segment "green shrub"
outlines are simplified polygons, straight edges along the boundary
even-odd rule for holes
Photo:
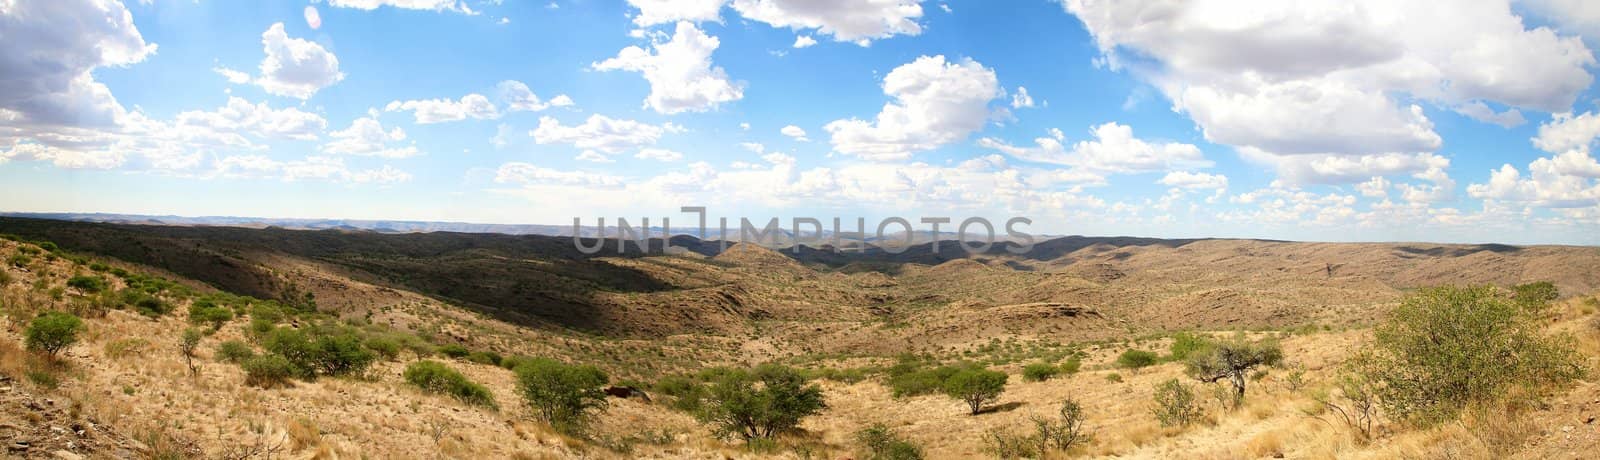
[[[106,272],[110,270],[109,266],[103,263],[98,262],[94,262],[89,264],[89,270],[96,272]]]
[[[446,344],[437,348],[437,352],[447,357],[459,359],[470,355],[471,351],[461,345],[455,344]]]
[[[1106,375],[1105,378],[1108,382],[1115,383],[1121,383],[1123,380],[1122,376],[1118,373],[1113,372]]]
[[[1162,426],[1167,427],[1182,427],[1187,426],[1199,420],[1203,413],[1192,390],[1177,379],[1170,379],[1157,385],[1153,396],[1154,404],[1152,411]]]
[[[1210,341],[1204,337],[1189,333],[1178,333],[1173,336],[1173,341],[1169,348],[1170,355],[1169,359],[1173,361],[1183,361],[1188,359],[1190,355],[1203,350],[1210,345]]]
[[[1115,362],[1118,367],[1129,369],[1137,369],[1150,366],[1156,364],[1159,360],[1158,354],[1147,351],[1130,349],[1122,353]]]
[[[489,351],[480,351],[470,353],[466,358],[467,361],[485,365],[498,366],[502,358],[499,354]]]
[[[790,367],[773,364],[765,364],[752,369],[721,369],[710,375],[712,379],[706,388],[706,394],[697,418],[712,427],[719,436],[740,438],[745,440],[768,439],[793,430],[803,418],[817,413],[826,407],[820,387],[809,385],[803,374]]]
[[[344,331],[335,333],[324,334],[317,337],[313,343],[315,352],[313,358],[319,372],[326,375],[337,376],[359,374],[365,371],[376,358],[376,354],[363,346],[362,341],[356,334],[350,331]]]
[[[246,374],[246,384],[267,388],[286,385],[289,378],[302,372],[291,362],[283,356],[275,354],[263,354],[246,359],[239,364]]]
[[[1035,363],[1024,366],[1022,375],[1025,381],[1035,382],[1048,380],[1057,376],[1060,372],[1060,368],[1054,365],[1047,363]]]
[[[512,355],[503,357],[498,364],[500,367],[513,370],[522,364],[530,362],[535,359],[524,355]]]
[[[1000,393],[1004,391],[1007,378],[1006,373],[982,369],[964,369],[949,377],[944,383],[943,390],[947,396],[965,402],[970,410],[970,415],[976,415],[980,413],[984,405],[997,400]]]
[[[18,253],[12,255],[7,259],[7,263],[12,266],[20,268],[28,266],[32,263],[33,259],[27,255]]]
[[[67,282],[67,286],[75,288],[82,292],[91,294],[100,292],[109,286],[105,279],[97,276],[76,275],[70,278]]]
[[[49,311],[41,314],[33,319],[24,334],[25,347],[30,350],[39,351],[53,356],[77,342],[77,336],[84,328],[83,322],[77,317],[68,313],[56,311]]]
[[[1540,314],[1553,302],[1560,297],[1558,288],[1552,283],[1548,281],[1542,281],[1518,285],[1512,288],[1514,300],[1526,310],[1535,315]]]
[[[1583,360],[1574,348],[1570,337],[1541,334],[1535,314],[1543,307],[1530,308],[1521,300],[1506,299],[1493,287],[1456,288],[1442,287],[1421,290],[1406,297],[1374,331],[1371,345],[1351,360],[1357,373],[1372,385],[1387,414],[1426,426],[1452,419],[1464,408],[1475,403],[1489,403],[1515,397],[1537,398],[1584,375]]]
[[[373,351],[380,358],[387,361],[392,361],[398,358],[401,348],[400,342],[391,336],[386,336],[380,335],[367,338],[363,346]]]
[[[942,392],[946,379],[964,369],[976,368],[975,364],[967,363],[955,366],[942,366],[931,368],[920,368],[916,362],[903,361],[889,369],[887,382],[891,389],[892,393],[895,397],[914,396]]]
[[[203,299],[192,302],[189,309],[189,315],[188,319],[191,324],[206,324],[210,325],[213,331],[220,329],[226,323],[232,319],[234,315],[232,310],[226,307],[217,305],[211,300]]]
[[[696,413],[701,409],[703,401],[706,395],[706,387],[699,381],[688,376],[673,375],[662,378],[651,387],[659,395],[665,395],[673,398],[668,405],[675,409],[690,413]]]
[[[8,272],[4,270],[0,270],[0,287],[8,285],[13,281],[13,277]]]
[[[134,292],[135,300],[129,305],[141,314],[152,318],[161,316],[167,314],[172,310],[172,306],[168,303],[158,298],[145,293]],[[124,294],[124,299],[128,298],[128,294]]]
[[[459,372],[439,362],[427,360],[413,362],[402,372],[405,380],[427,392],[446,394],[470,405],[477,405],[493,407],[495,403],[491,393],[485,386],[472,382]]]
[[[1060,367],[1062,372],[1068,374],[1074,374],[1080,371],[1081,365],[1081,359],[1075,356],[1074,356],[1062,363]]]
[[[291,364],[295,375],[304,378],[314,378],[317,367],[318,352],[306,334],[300,330],[287,327],[281,327],[270,330],[261,340],[261,345],[267,352],[281,357]]]
[[[560,431],[568,433],[580,433],[595,411],[604,409],[607,405],[606,397],[600,388],[608,382],[606,374],[592,366],[567,365],[553,360],[540,358],[533,360],[520,366],[515,369],[518,390],[524,401],[534,412],[538,418]]]
[[[215,356],[218,361],[233,363],[240,363],[254,356],[255,354],[251,347],[247,344],[241,341],[235,340],[228,340],[217,345]]]
[[[855,433],[854,437],[857,443],[861,445],[867,454],[862,457],[867,460],[920,460],[924,457],[921,449],[914,444],[900,438],[888,427],[881,423],[876,423]]]
[[[1039,458],[1041,454],[1038,449],[1039,441],[1031,436],[1016,434],[998,428],[994,428],[985,432],[984,437],[986,450],[1000,459],[1006,460]]]

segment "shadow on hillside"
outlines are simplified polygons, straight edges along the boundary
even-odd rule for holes
[[[1500,244],[1480,244],[1476,245],[1451,247],[1438,247],[1424,248],[1412,246],[1399,246],[1395,250],[1412,255],[1438,257],[1461,257],[1485,251],[1500,254],[1516,253],[1524,249],[1519,247]]]

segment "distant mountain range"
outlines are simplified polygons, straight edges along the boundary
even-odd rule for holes
[[[493,224],[427,221],[342,219],[265,218],[257,217],[148,215],[103,213],[48,213],[0,212],[0,216],[70,221],[143,225],[263,228],[278,228],[300,230],[327,230],[368,231],[382,233],[430,233],[435,232],[486,233],[517,235],[573,236],[573,227],[569,225],[515,224]],[[579,236],[614,238],[619,236],[614,220],[607,219],[607,227],[579,226]],[[912,244],[930,242],[936,238],[942,241],[956,240],[958,236],[955,232],[932,232],[920,230],[913,232]],[[881,238],[872,235],[864,240],[870,243],[884,243],[892,246],[904,241],[904,232],[893,232]],[[785,247],[790,245],[794,234],[790,229],[780,229],[781,236],[773,240],[769,246]],[[699,236],[700,229],[696,227],[671,227],[670,234]],[[721,240],[720,230],[715,223],[710,223],[703,240]],[[730,221],[727,235],[729,240],[739,240],[739,223]],[[831,239],[834,232],[825,230],[819,233],[801,232],[802,237]],[[996,222],[996,242],[1009,241],[1004,232],[1003,223]],[[663,233],[662,227],[654,226],[649,229],[649,236],[659,238]],[[1055,236],[1035,235],[1036,241],[1043,241]],[[780,225],[793,225],[790,221],[780,220]],[[867,231],[872,232],[872,222]]]

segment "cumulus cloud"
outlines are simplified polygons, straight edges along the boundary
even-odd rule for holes
[[[1101,50],[1100,63],[1114,69],[1130,69],[1162,91],[1179,111],[1189,114],[1209,140],[1274,155],[1365,155],[1436,150],[1442,142],[1420,106],[1402,101],[1417,100],[1445,107],[1459,107],[1499,125],[1516,121],[1510,112],[1484,113],[1473,102],[1491,101],[1511,107],[1564,113],[1592,80],[1586,69],[1596,61],[1580,39],[1560,36],[1548,28],[1527,28],[1505,0],[1422,3],[1375,0],[1299,2],[1257,1],[1129,1],[1061,0],[1065,8],[1082,20]]]
[[[722,7],[726,4],[727,0],[627,0],[628,4],[639,10],[638,14],[633,17],[633,24],[642,27],[686,21],[696,22],[703,21],[720,21],[719,14]]]
[[[498,168],[494,179],[495,183],[512,184],[548,184],[605,187],[614,187],[623,185],[623,178],[609,175],[556,170],[540,167],[524,162],[510,162],[502,165]]]
[[[794,48],[806,48],[817,44],[816,40],[810,36],[806,35],[799,35],[796,39],[792,46]]]
[[[1474,101],[1454,108],[1456,112],[1473,119],[1481,122],[1498,125],[1505,128],[1511,128],[1525,124],[1526,120],[1520,111],[1515,109],[1508,109],[1502,112],[1497,112],[1481,101]]]
[[[235,179],[278,179],[286,182],[313,181],[342,182],[360,184],[394,184],[408,181],[412,178],[410,174],[387,165],[377,169],[351,170],[341,158],[313,156],[298,160],[282,161],[262,155],[237,155],[220,158],[206,176]]]
[[[1228,188],[1228,178],[1219,174],[1202,173],[1183,171],[1174,171],[1164,176],[1158,183],[1172,187],[1191,190],[1222,190]]]
[[[919,35],[923,27],[916,21],[924,14],[918,0],[815,1],[811,0],[732,0],[732,8],[745,18],[765,23],[771,26],[796,30],[815,30],[817,34],[832,36],[835,41],[852,42],[865,46],[872,40],[888,38],[897,35]]]
[[[548,101],[544,101],[529,89],[527,85],[519,81],[511,80],[501,81],[497,86],[501,99],[509,111],[541,111],[553,107],[565,107],[574,105],[573,99],[564,94],[559,94]]]
[[[440,11],[450,11],[467,14],[477,14],[468,7],[465,2],[458,0],[329,0],[329,5],[334,7],[349,8],[371,11],[384,6],[402,9]]]
[[[494,119],[500,116],[497,108],[487,97],[476,93],[469,93],[458,100],[440,99],[393,101],[385,106],[386,112],[405,111],[413,111],[416,123],[421,124],[428,124],[463,120],[468,118],[479,119]]]
[[[795,125],[788,125],[780,129],[780,133],[797,141],[804,142],[808,142],[807,134],[805,130]]]
[[[0,117],[8,126],[63,127],[108,127],[118,124],[126,112],[105,85],[95,80],[92,72],[98,68],[127,66],[141,62],[156,51],[157,46],[144,40],[130,13],[120,1],[96,0],[62,0],[42,2],[8,2],[0,13],[0,58]]]
[[[1600,115],[1590,112],[1580,114],[1557,114],[1551,121],[1540,126],[1537,136],[1530,141],[1537,147],[1552,154],[1548,157],[1538,158],[1529,164],[1526,176],[1513,165],[1505,164],[1492,172],[1487,183],[1468,185],[1468,194],[1475,198],[1550,208],[1568,209],[1600,206],[1600,163],[1591,154],[1593,143],[1600,134]]]
[[[621,70],[641,73],[652,89],[644,105],[660,113],[702,112],[713,109],[723,103],[739,100],[743,97],[743,84],[730,81],[724,70],[713,65],[711,55],[721,44],[716,37],[708,35],[693,24],[685,21],[677,23],[675,32],[669,41],[663,43],[653,36],[650,51],[635,45],[622,49],[617,56],[591,65],[593,69],[603,71]]]
[[[872,121],[851,118],[833,121],[823,127],[829,133],[835,151],[872,160],[898,160],[910,158],[917,151],[929,150],[964,139],[984,126],[990,117],[989,103],[1002,93],[994,71],[971,59],[950,63],[942,56],[924,56],[894,69],[885,78],[882,86],[884,93],[892,98]]]
[[[1035,101],[1029,94],[1026,88],[1019,86],[1012,98],[1011,105],[1012,108],[1030,108],[1035,106]]]
[[[580,149],[591,150],[612,154],[655,144],[664,133],[682,131],[677,125],[669,124],[659,126],[630,120],[613,119],[599,114],[589,116],[582,125],[564,125],[558,120],[552,117],[542,117],[538,127],[530,132],[537,144],[568,144]]]
[[[345,75],[340,71],[337,57],[318,44],[307,40],[288,37],[282,22],[271,25],[262,35],[262,40],[265,57],[259,66],[260,74],[254,82],[270,94],[307,100],[320,90],[341,81]]]
[[[200,129],[215,132],[236,132],[251,133],[257,136],[302,140],[315,140],[326,127],[326,121],[321,115],[302,111],[296,108],[274,109],[264,102],[255,104],[239,97],[229,97],[226,105],[214,111],[187,111],[177,114],[174,125],[179,129]]]
[[[1204,158],[1203,152],[1195,145],[1182,143],[1149,141],[1135,137],[1131,127],[1114,122],[1093,126],[1091,133],[1093,139],[1075,142],[1069,151],[1062,143],[1065,134],[1053,129],[1050,137],[1036,138],[1034,147],[1017,147],[995,138],[980,138],[978,145],[996,150],[1019,160],[1073,167],[1084,173],[1099,177],[1109,174],[1131,174],[1211,167],[1212,163]]]
[[[348,128],[330,133],[331,141],[322,146],[323,153],[390,158],[404,158],[420,155],[419,151],[415,145],[392,146],[393,144],[405,141],[407,137],[406,133],[399,127],[386,131],[375,115],[355,119]]]
[[[639,151],[634,158],[655,160],[665,162],[672,162],[677,161],[683,158],[682,153],[670,150],[654,148],[644,148]]]

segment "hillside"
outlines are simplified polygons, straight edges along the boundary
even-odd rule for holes
[[[853,434],[872,423],[885,423],[938,459],[991,455],[985,433],[993,429],[1026,431],[1030,415],[1053,415],[1056,402],[1072,396],[1091,409],[1087,425],[1097,438],[1077,455],[1330,458],[1410,455],[1446,445],[1474,458],[1506,454],[1477,434],[1443,429],[1398,431],[1369,446],[1352,443],[1347,430],[1304,412],[1316,405],[1312,392],[1289,388],[1291,369],[1303,369],[1304,386],[1329,386],[1349,353],[1408,291],[1439,284],[1518,284],[1550,279],[1562,294],[1548,327],[1574,334],[1591,362],[1600,354],[1590,323],[1600,285],[1600,250],[1591,247],[1395,244],[1339,244],[1236,240],[1166,240],[1070,237],[1043,242],[1028,253],[945,258],[918,247],[903,254],[779,250],[674,237],[677,255],[644,255],[636,247],[583,256],[568,238],[456,233],[390,233],[100,224],[5,218],[0,231],[34,243],[0,240],[0,310],[7,319],[0,354],[0,437],[28,444],[11,455],[44,458],[62,450],[92,457],[172,453],[201,458],[396,458],[427,451],[454,458],[602,458],[841,457],[858,455]],[[1201,427],[1180,431],[1156,426],[1147,406],[1154,384],[1184,374],[1179,361],[1126,370],[1116,363],[1126,349],[1165,351],[1178,331],[1225,338],[1240,331],[1255,339],[1278,339],[1292,365],[1264,374],[1248,407],[1215,414]],[[804,420],[779,448],[760,450],[718,437],[675,403],[662,379],[719,366],[747,366],[770,362],[797,366],[816,378],[828,408]],[[275,327],[305,331],[342,330],[366,340],[389,337],[405,346],[356,375],[323,377],[266,389],[249,383],[240,365],[218,361],[225,340],[267,347],[254,329],[261,306],[289,312]],[[601,368],[614,382],[646,389],[655,399],[615,398],[584,436],[570,436],[534,420],[505,357],[544,357]],[[987,414],[967,417],[956,402],[937,393],[894,397],[887,382],[893,365],[909,352],[931,363],[974,362],[1010,375],[1008,386]],[[1533,458],[1583,451],[1599,443],[1600,432],[1588,422],[1597,387],[1585,380],[1526,417],[1516,454]],[[417,390],[401,374],[421,359],[440,360],[486,388],[499,404],[490,410]],[[27,321],[46,309],[74,312],[88,324],[84,337],[55,360],[43,360],[20,347]],[[176,349],[192,308],[204,301],[228,305],[236,313],[200,340],[192,375]],[[1082,362],[1056,380],[1025,381],[1024,365]],[[128,299],[144,291],[171,311],[152,315]],[[71,284],[78,276],[105,280],[94,293]],[[451,346],[473,354],[448,355]]]

